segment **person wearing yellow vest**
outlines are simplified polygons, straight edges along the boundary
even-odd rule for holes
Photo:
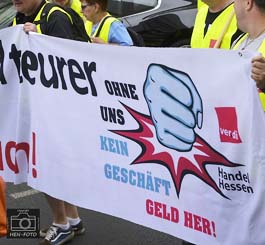
[[[53,0],[51,1],[63,7],[68,7],[75,11],[80,17],[84,20],[85,26],[88,25],[89,25],[91,24],[86,22],[88,22],[84,16],[81,9],[81,4],[80,0]]]
[[[1,176],[0,179],[0,237],[6,236],[7,232],[7,225],[6,208],[5,191],[5,183]]]
[[[53,3],[62,7],[70,16],[72,20],[74,32],[75,40],[89,42],[91,42],[90,38],[86,29],[86,22],[88,22],[84,16],[81,10],[81,2],[78,0],[49,0]]]
[[[232,43],[241,33],[237,27],[236,18],[234,12],[233,0],[203,0],[202,3],[198,2],[198,12],[196,16],[194,27],[191,39],[191,48],[217,48],[230,49]]]
[[[125,46],[129,46],[133,45],[132,40],[125,26],[116,18],[110,15],[107,11],[108,0],[81,0],[82,11],[87,20],[90,21],[90,25],[86,26],[89,35],[94,43],[111,44],[116,44]]]
[[[41,34],[68,39],[74,39],[74,37],[71,19],[68,13],[60,7],[52,4],[44,0],[12,0],[17,13],[13,21],[13,25],[19,24],[23,24],[23,28],[26,33],[31,32],[37,32]],[[52,245],[63,244],[72,239],[76,233],[82,233],[84,229],[78,215],[76,207],[61,200],[56,199],[46,194],[45,196],[51,209],[53,217],[53,224],[44,232],[45,238],[39,243],[47,245],[52,244]],[[47,15],[45,21],[40,21],[42,16],[43,10],[49,3],[52,7]]]
[[[239,28],[246,33],[246,34],[236,40],[234,44],[233,49],[246,50],[255,51],[259,51],[262,55],[253,58],[252,63],[252,73],[251,77],[256,81],[257,88],[259,89],[259,93],[263,108],[265,112],[265,58],[264,59],[265,53],[265,0],[235,0],[235,11],[238,23]]]
[[[81,4],[79,0],[53,0],[51,1],[63,7],[70,7],[72,9],[77,13],[78,13],[81,18],[85,18],[84,17],[81,11]]]
[[[87,21],[84,16],[81,9],[81,4],[80,0],[50,0],[53,2],[63,7],[68,7],[72,9],[77,13],[78,13],[81,18],[86,22]]]
[[[191,48],[215,48],[230,49],[232,44],[242,33],[237,26],[237,22],[234,10],[233,0],[197,0],[197,6],[198,10],[195,21],[190,44]],[[182,240],[182,245],[193,245],[193,244]]]
[[[45,22],[40,21],[42,16],[41,17],[42,11],[48,2],[44,0],[35,0],[37,1],[29,0],[12,0],[17,13],[13,21],[13,26],[19,24],[24,24],[23,27],[24,31],[28,33],[30,31],[52,36],[70,39],[73,39],[73,34],[71,21],[69,15],[62,9],[58,7],[54,7],[49,13]]]

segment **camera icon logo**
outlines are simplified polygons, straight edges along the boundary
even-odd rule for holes
[[[21,210],[18,215],[14,216],[10,216],[11,220],[10,224],[12,232],[13,231],[35,231],[36,229],[36,217],[28,214],[27,210]]]
[[[39,230],[40,210],[38,209],[8,209],[7,212],[8,219],[9,231],[7,235],[7,238],[37,238],[39,235]]]

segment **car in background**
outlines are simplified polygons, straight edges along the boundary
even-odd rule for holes
[[[144,40],[146,46],[155,47],[178,47],[190,44],[190,40],[197,11],[197,0],[109,0],[108,10],[112,15],[121,19],[125,26],[130,27],[139,34],[141,35]]]
[[[0,3],[0,29],[7,27],[12,23],[12,21],[15,16],[16,12],[13,6],[12,0],[1,0]]]

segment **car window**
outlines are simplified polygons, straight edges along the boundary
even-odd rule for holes
[[[1,0],[0,3],[0,29],[4,28],[10,25],[11,24],[16,12],[13,6],[12,0]]]
[[[109,0],[108,3],[108,11],[113,15],[117,17],[121,17],[130,15],[138,13],[149,10],[156,7],[158,4],[158,0]]]

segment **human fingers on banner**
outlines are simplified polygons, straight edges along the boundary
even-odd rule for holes
[[[265,90],[265,59],[264,57],[260,55],[261,56],[257,56],[252,59],[252,66],[251,75],[252,79],[256,81],[256,84],[259,89],[264,90]]]
[[[37,32],[37,28],[35,24],[28,22],[27,22],[23,25],[23,29],[26,33],[33,32]]]

